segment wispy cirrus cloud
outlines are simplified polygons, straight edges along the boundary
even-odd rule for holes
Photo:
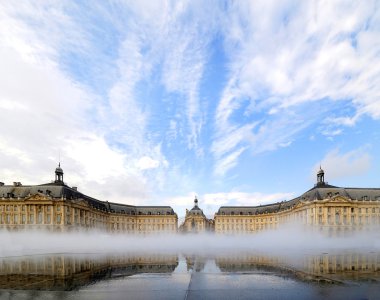
[[[50,173],[60,151],[67,181],[80,186],[86,193],[116,201],[158,204],[169,198],[199,190],[205,195],[211,190],[230,191],[232,186],[251,185],[250,168],[259,165],[258,160],[271,160],[265,154],[277,156],[286,147],[302,148],[300,137],[305,133],[314,142],[342,139],[348,131],[353,132],[361,121],[380,119],[379,94],[379,10],[375,1],[369,1],[362,5],[338,1],[330,2],[256,1],[252,2],[156,1],[86,3],[71,1],[62,3],[25,1],[16,5],[10,2],[0,3],[0,107],[3,113],[0,137],[1,167],[6,178],[19,178],[34,183],[52,179]],[[44,170],[36,176],[35,169]]]
[[[4,158],[1,162],[1,166],[8,178],[12,178],[33,183],[49,182],[53,177],[53,171],[61,152],[66,181],[76,185],[80,184],[81,190],[96,197],[104,197],[126,201],[132,196],[133,201],[146,198],[149,188],[144,177],[137,172],[128,170],[127,156],[111,144],[105,137],[111,128],[98,123],[104,115],[103,107],[98,105],[99,96],[94,93],[92,88],[74,80],[60,64],[61,57],[66,51],[87,52],[90,46],[89,35],[81,35],[83,27],[67,14],[68,5],[72,10],[75,5],[69,4],[56,6],[51,3],[40,5],[25,2],[16,8],[8,3],[3,3],[0,15],[1,28],[0,33],[0,52],[2,56],[0,71],[1,87],[0,106],[10,113],[4,114],[1,135],[1,152]],[[124,189],[120,185],[129,186],[130,192],[123,195],[119,192]],[[94,189],[98,185],[104,185],[108,188]]]
[[[380,79],[379,50],[379,44],[374,42],[380,38],[378,17],[379,13],[375,1],[368,2],[365,6],[358,3],[316,1],[303,3],[267,1],[254,1],[256,2],[230,3],[224,29],[225,47],[231,62],[229,80],[224,89],[218,105],[215,120],[216,131],[213,152],[216,160],[215,165],[216,170],[228,156],[223,157],[217,146],[226,135],[240,127],[247,127],[247,122],[241,122],[235,115],[251,115],[252,133],[239,138],[239,142],[231,143],[228,150],[232,152],[249,145],[255,153],[274,150],[286,143],[312,124],[318,124],[326,115],[326,109],[319,110],[318,102],[329,100],[333,108],[341,104],[352,107],[349,113],[334,111],[335,117],[330,119],[336,125],[332,131],[331,126],[321,132],[336,134],[341,132],[341,127],[354,124],[365,114],[375,119],[380,119],[379,90],[377,83]],[[306,105],[317,106],[313,113],[302,117],[299,108]],[[225,168],[223,174],[230,169]],[[330,108],[329,115],[333,114]]]
[[[159,114],[166,111],[155,110],[163,100],[158,98],[148,99],[141,95],[142,87],[152,88],[153,84],[159,82],[168,94],[177,94],[179,99],[162,102],[174,108],[171,118],[172,138],[185,138],[189,149],[200,155],[203,151],[199,139],[204,121],[200,108],[199,89],[207,58],[207,47],[213,32],[212,4],[206,10],[201,3],[180,2],[153,3],[149,1],[143,3],[108,3],[103,6],[69,3],[57,5],[26,2],[19,7],[4,3],[1,12],[1,49],[4,59],[2,63],[3,92],[0,99],[0,106],[8,110],[17,109],[19,118],[32,123],[30,127],[17,125],[18,130],[29,131],[29,140],[44,140],[44,148],[40,156],[28,160],[28,153],[38,152],[32,146],[21,149],[25,140],[14,144],[15,130],[9,130],[9,135],[2,131],[3,145],[9,157],[11,148],[13,160],[24,156],[24,161],[34,161],[39,164],[48,157],[56,162],[59,151],[64,162],[71,166],[67,171],[78,174],[68,178],[74,181],[84,178],[81,186],[88,191],[96,184],[109,186],[108,191],[97,196],[108,195],[126,201],[128,197],[111,187],[123,177],[125,182],[138,181],[133,187],[140,187],[141,193],[133,192],[133,197],[144,199],[154,189],[163,189],[166,183],[166,174],[170,165],[162,149],[164,127],[152,128],[150,122]],[[37,120],[31,121],[30,111],[38,111],[41,116]],[[102,158],[102,163],[90,163],[97,157]],[[5,122],[11,127],[13,123],[10,115]],[[24,178],[28,178],[23,167]],[[44,178],[52,177],[45,173]],[[108,48],[102,46],[103,41]],[[12,70],[11,74],[4,70]],[[16,88],[22,86],[22,90]]]

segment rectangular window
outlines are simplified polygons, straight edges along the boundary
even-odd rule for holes
[[[18,206],[14,206],[14,211],[18,211]]]
[[[25,224],[26,222],[26,216],[24,213],[22,216],[22,224]]]
[[[29,222],[30,224],[34,224],[34,215],[32,214],[30,214],[29,218]]]
[[[49,224],[51,223],[51,215],[49,214],[48,213],[46,223]]]
[[[57,215],[57,224],[60,224],[61,222],[61,215]]]
[[[353,216],[351,216],[351,225],[355,225],[355,217]]]
[[[41,224],[42,222],[42,212],[38,212],[38,224]]]
[[[9,224],[10,224],[10,217],[9,213],[6,217],[6,223]]]
[[[14,215],[14,224],[18,224],[18,215]]]
[[[59,206],[57,206],[57,211],[60,211],[61,209],[61,207]]]

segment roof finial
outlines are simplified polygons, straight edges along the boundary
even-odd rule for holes
[[[320,164],[320,169],[317,173],[317,185],[323,185],[325,184],[324,179],[324,172]]]
[[[195,194],[194,205],[197,206],[198,206],[198,200],[196,195]]]

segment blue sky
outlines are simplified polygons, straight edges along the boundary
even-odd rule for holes
[[[181,217],[193,204],[194,195],[198,195],[201,207],[210,216],[222,205],[258,205],[293,198],[313,186],[317,169],[322,165],[329,183],[341,186],[380,187],[380,14],[378,1],[79,1],[25,1],[21,2],[1,1],[0,7],[0,108],[2,113],[0,131],[0,182],[20,181],[28,185],[49,182],[60,157],[67,183],[90,195],[103,200],[141,205],[171,205]]]

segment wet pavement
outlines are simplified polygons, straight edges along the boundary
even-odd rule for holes
[[[324,254],[294,258],[243,253],[228,256],[207,257],[179,255],[133,256],[48,255],[0,259],[0,299],[380,299],[380,255],[376,253],[364,253]]]

